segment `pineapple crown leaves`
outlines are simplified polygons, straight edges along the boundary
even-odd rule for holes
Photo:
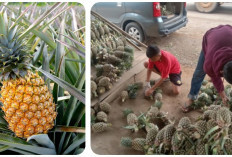
[[[13,24],[10,27],[10,22],[8,22],[7,15],[2,13],[0,13],[0,27],[1,25],[0,34],[0,80],[4,80],[15,79],[18,77],[23,77],[27,74],[27,70],[31,68],[27,65],[31,62],[31,58],[30,54],[28,50],[28,45],[25,44],[25,39],[21,40],[18,40],[20,29],[17,25]]]

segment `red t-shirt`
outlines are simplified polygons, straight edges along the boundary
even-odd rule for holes
[[[153,69],[155,65],[160,72],[161,73],[161,77],[164,78],[168,78],[169,74],[179,74],[181,72],[181,68],[179,63],[175,56],[172,54],[166,51],[162,50],[161,51],[161,57],[159,61],[154,62],[149,59],[148,65],[148,69]]]

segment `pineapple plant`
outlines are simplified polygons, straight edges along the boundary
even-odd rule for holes
[[[20,38],[20,32],[16,25],[8,25],[4,19],[3,15],[2,13],[0,19],[2,24],[1,33],[0,43],[1,45],[0,56],[1,61],[0,66],[1,71],[0,74],[0,80],[2,84],[2,87],[0,92],[1,96],[0,100],[3,105],[2,109],[5,115],[4,118],[9,124],[9,129],[15,133],[17,137],[25,138],[37,134],[46,133],[53,128],[55,119],[57,114],[56,110],[56,106],[53,102],[53,97],[48,88],[43,78],[39,76],[37,72],[33,72],[28,65],[31,61],[31,57],[28,46],[25,44],[25,40],[16,40]]]
[[[78,26],[73,27],[71,26],[76,19],[80,20],[80,27],[83,23],[83,13],[75,7],[78,3],[73,4],[71,3],[24,3],[16,2],[14,3],[8,3],[0,4],[0,79],[0,107],[1,105],[0,114],[0,141],[6,141],[0,144],[6,148],[0,152],[6,154],[20,154],[35,155],[78,154],[83,151],[85,140],[85,93],[84,95],[85,87],[84,40],[85,34],[84,29],[77,33],[74,29]],[[76,13],[80,16],[73,20],[72,14]],[[72,144],[79,142],[76,148],[72,148]],[[70,44],[79,52],[77,53],[74,49],[70,49]],[[71,134],[75,140],[71,141],[69,137]]]

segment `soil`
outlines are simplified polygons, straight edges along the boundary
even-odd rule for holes
[[[127,125],[126,119],[123,115],[122,111],[126,108],[131,108],[138,117],[142,113],[146,112],[149,108],[154,102],[154,100],[148,100],[144,98],[143,89],[139,90],[139,91],[136,99],[128,99],[126,102],[122,103],[120,97],[118,97],[110,103],[112,107],[108,118],[108,122],[112,123],[112,127],[106,131],[102,133],[92,133],[92,140],[91,138],[92,150],[97,154],[102,154],[100,155],[106,154],[110,155],[131,154],[131,155],[138,154],[142,154],[144,153],[120,146],[120,141],[121,137],[130,137],[134,138],[137,137],[141,137],[145,138],[146,136],[145,131],[141,130],[137,133],[132,133],[131,131],[124,128],[123,127]],[[163,104],[160,110],[168,113],[167,117],[176,123],[174,124],[178,123],[179,119],[187,115],[193,123],[197,117],[202,113],[198,110],[187,113],[183,113],[180,107],[182,106],[187,99],[187,94],[189,91],[192,76],[193,72],[193,68],[186,67],[182,67],[183,74],[182,75],[182,81],[183,85],[181,86],[181,90],[180,95],[176,96],[172,94],[172,87],[171,82],[164,82],[161,87],[163,91],[163,101],[162,99]],[[144,75],[142,74],[143,77],[135,79],[137,81],[144,81]],[[159,79],[159,75],[153,74],[152,79]],[[142,73],[146,74],[145,71]]]

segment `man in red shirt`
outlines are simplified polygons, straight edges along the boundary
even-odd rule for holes
[[[179,63],[175,56],[168,52],[163,50],[160,50],[157,46],[153,45],[149,45],[147,49],[146,54],[149,59],[149,61],[144,63],[145,68],[147,68],[147,74],[146,83],[148,88],[145,92],[145,93],[146,96],[150,96],[156,88],[160,86],[164,80],[168,79],[168,76],[173,85],[173,93],[175,94],[179,94],[180,88],[181,84],[182,86],[181,77],[181,68]],[[150,85],[150,81],[151,73],[154,72],[162,77],[161,78],[161,79],[151,87]]]

